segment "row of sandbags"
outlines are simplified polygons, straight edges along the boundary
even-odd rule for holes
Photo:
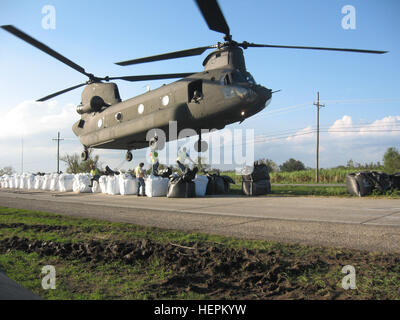
[[[193,169],[187,168],[181,175],[175,174],[169,176],[169,185],[167,197],[176,198],[189,198],[197,196],[213,195],[229,193],[230,189],[230,184],[235,182],[228,176],[220,176],[219,173],[215,174],[210,174],[200,176],[196,176],[198,170],[197,166]]]
[[[5,175],[0,177],[0,188],[52,191],[65,192],[90,193],[101,193],[113,195],[133,195],[137,193],[137,178],[129,174],[109,175],[104,175],[100,176],[99,181],[94,181],[92,187],[90,187],[92,176],[84,173],[78,174],[55,174],[36,175],[32,174],[13,175],[11,176]],[[149,176],[145,181],[145,194],[149,197],[160,197],[167,196],[169,188],[169,179],[158,176]],[[195,196],[205,196],[208,179],[204,176],[196,176],[193,181],[195,188]]]
[[[381,172],[360,172],[347,175],[346,179],[346,183],[347,191],[351,194],[360,197],[372,194],[374,190],[378,190],[379,192],[384,193],[387,191],[396,189],[400,191],[400,173],[389,175],[385,173]]]

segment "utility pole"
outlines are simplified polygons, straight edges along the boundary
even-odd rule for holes
[[[24,163],[23,158],[23,146],[24,148],[23,142],[23,138],[21,138],[21,173],[22,175],[24,170],[23,165],[23,161]]]
[[[60,141],[64,140],[65,139],[61,139],[60,136],[60,132],[58,132],[58,134],[57,138],[54,138],[51,140],[56,141],[57,141],[57,173],[60,173],[59,166],[59,147]]]
[[[316,183],[319,183],[319,111],[321,107],[325,107],[325,105],[320,104],[319,96],[319,92],[317,92],[317,102],[313,104],[317,107],[317,135],[316,154]]]

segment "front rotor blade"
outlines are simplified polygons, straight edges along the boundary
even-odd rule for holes
[[[179,58],[191,56],[200,55],[205,51],[210,48],[214,48],[216,46],[203,46],[205,47],[201,47],[189,49],[173,52],[157,55],[141,58],[130,60],[115,63],[118,65],[123,66],[125,66],[135,64],[150,62],[164,60]]]
[[[4,25],[0,27],[17,37],[46,53],[65,64],[79,72],[89,77],[92,76],[85,72],[84,68],[83,68],[67,58],[63,56],[46,45],[33,38],[22,31],[11,25]]]
[[[67,92],[73,90],[82,86],[86,85],[87,84],[86,82],[63,90],[57,92],[42,98],[37,100],[37,102],[42,102],[50,99],[54,97]]]
[[[250,47],[257,47],[278,48],[283,48],[296,49],[317,50],[336,51],[353,52],[364,53],[379,54],[383,54],[388,52],[389,51],[368,50],[360,49],[338,48],[318,47],[296,46],[277,45],[257,44],[244,42],[240,44],[240,45],[245,48]]]
[[[230,33],[230,29],[218,4],[216,0],[195,0],[200,10],[210,29],[218,32],[223,33],[228,36]]]
[[[122,80],[134,82],[134,81],[155,80],[163,79],[178,78],[183,78],[194,74],[198,72],[194,72],[192,73],[185,73],[165,74],[144,75],[132,76],[112,77],[105,78],[105,80]]]

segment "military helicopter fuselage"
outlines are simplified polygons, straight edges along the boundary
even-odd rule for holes
[[[170,141],[169,128],[170,121],[176,121],[178,131],[188,127],[198,133],[202,129],[221,129],[227,125],[242,121],[264,109],[266,105],[271,100],[272,90],[256,84],[252,76],[246,69],[242,49],[237,47],[229,47],[212,52],[204,61],[204,70],[172,83],[124,101],[120,99],[116,83],[93,83],[86,86],[82,94],[82,104],[77,107],[77,111],[81,114],[81,119],[73,125],[73,131],[79,138],[82,144],[87,148],[120,149],[130,150],[147,147],[146,136],[148,131],[155,128],[163,130],[166,135],[166,141]]]

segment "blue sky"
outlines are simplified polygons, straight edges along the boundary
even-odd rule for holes
[[[396,0],[351,0],[341,1],[306,0],[257,1],[219,0],[220,4],[235,40],[271,44],[322,46],[386,50],[391,51],[385,55],[254,48],[245,50],[246,66],[258,83],[275,90],[282,89],[280,93],[275,94],[269,107],[240,125],[234,125],[229,128],[254,128],[256,136],[269,136],[282,133],[281,138],[255,145],[255,157],[265,157],[281,163],[291,157],[301,160],[311,167],[315,164],[315,135],[311,134],[294,138],[289,136],[315,125],[315,109],[312,105],[318,90],[327,107],[321,110],[321,128],[344,127],[356,132],[343,134],[328,132],[321,133],[321,167],[340,165],[351,158],[359,162],[380,161],[387,146],[399,147],[400,136],[396,130],[400,128],[400,96],[399,89],[400,45],[398,41],[400,2]],[[211,44],[222,40],[222,35],[209,30],[194,2],[189,0],[163,1],[76,1],[13,1],[3,0],[0,4],[0,24],[12,24],[53,48],[98,76],[202,71],[201,64],[206,55],[125,67],[113,65],[117,61]],[[26,124],[25,132],[17,123],[12,133],[1,131],[0,147],[9,151],[0,155],[0,167],[11,165],[19,171],[21,160],[21,136],[24,140],[24,166],[27,171],[55,171],[55,143],[51,140],[60,129],[62,136],[70,139],[62,142],[62,152],[79,152],[81,148],[71,129],[73,121],[79,117],[73,109],[80,101],[80,89],[60,96],[43,106],[26,102],[87,80],[84,76],[0,29],[0,69],[3,75],[0,79],[1,96],[0,111],[9,115],[3,119],[11,129],[13,119],[23,118]],[[142,93],[148,83],[154,89],[167,81],[125,83],[119,81],[118,85],[123,99]],[[341,10],[344,5],[353,5],[356,10],[356,30],[344,30],[341,25],[342,16]],[[56,10],[56,30],[42,29],[42,7],[46,5],[53,5]],[[123,152],[96,151],[108,164],[119,165],[123,158]],[[372,122],[376,128],[384,128],[385,132],[362,134]],[[136,151],[136,159],[143,158],[145,151]],[[52,122],[42,120],[46,115]]]

